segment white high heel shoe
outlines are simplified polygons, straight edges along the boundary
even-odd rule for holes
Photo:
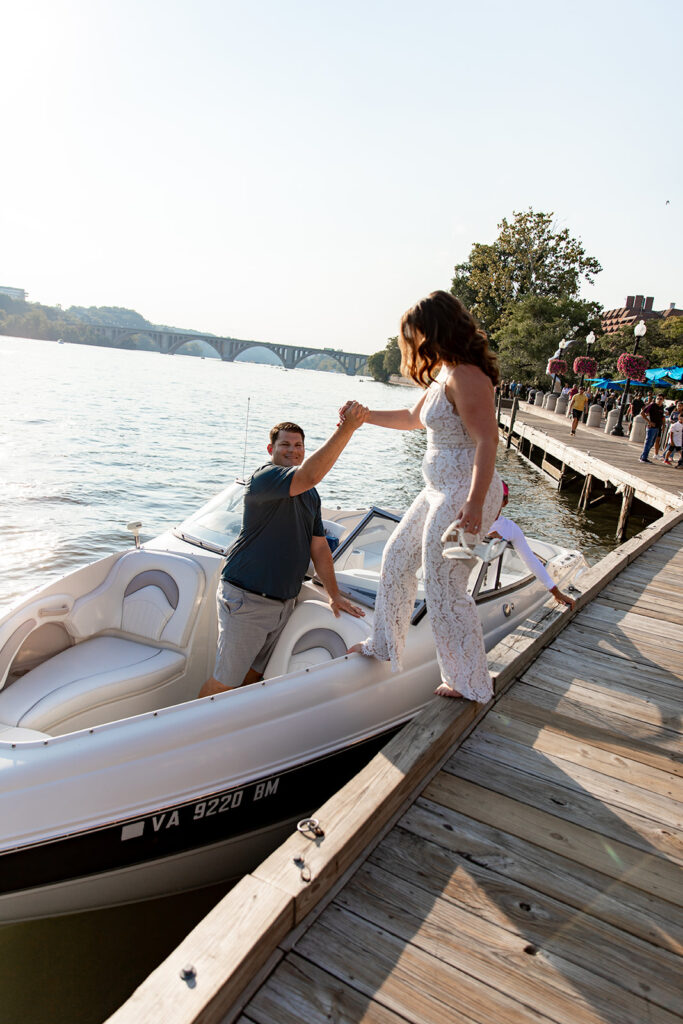
[[[440,541],[445,545],[442,554],[445,559],[480,560],[486,562],[497,556],[506,545],[507,541],[497,538],[477,542],[472,546],[466,541],[464,529],[451,524],[443,534]],[[457,539],[454,544],[454,534]]]

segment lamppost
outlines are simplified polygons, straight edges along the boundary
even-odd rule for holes
[[[624,436],[622,424],[628,393],[630,382],[628,377],[626,380],[619,411],[619,415],[617,423],[611,432],[613,436]],[[634,328],[635,341],[633,351],[634,356],[637,352],[639,343],[646,333],[646,324],[642,318]]]
[[[586,336],[586,356],[589,356],[590,352],[590,347],[595,343],[596,339],[596,334],[592,331]],[[583,387],[585,374],[581,374],[580,387]]]
[[[563,338],[559,343],[560,357],[561,358],[565,349],[566,349],[569,344],[567,340]],[[558,374],[553,374],[553,380],[551,390],[551,394],[555,394],[555,388]]]

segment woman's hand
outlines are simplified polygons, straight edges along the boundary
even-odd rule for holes
[[[481,529],[482,523],[483,504],[479,502],[468,499],[463,505],[456,516],[454,522],[456,526],[461,528],[467,533],[474,534],[478,534]]]
[[[339,423],[343,422],[345,417],[346,412],[353,403],[351,399],[350,401],[345,402],[344,405],[339,408],[338,413],[339,419]]]

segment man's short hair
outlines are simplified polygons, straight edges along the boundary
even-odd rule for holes
[[[275,425],[271,428],[269,436],[271,444],[274,444],[280,431],[298,433],[302,436],[302,441],[305,441],[305,435],[303,429],[296,423],[288,421],[284,421]]]

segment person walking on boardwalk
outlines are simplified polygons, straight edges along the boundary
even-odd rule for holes
[[[571,436],[575,435],[578,424],[586,407],[588,400],[584,387],[580,387],[578,391],[572,398],[570,408],[572,417]]]
[[[437,290],[403,314],[400,329],[401,371],[426,390],[412,409],[369,410],[366,423],[402,430],[426,428],[428,444],[422,467],[425,486],[403,517],[384,551],[372,636],[349,650],[390,662],[398,672],[417,589],[416,574],[422,563],[430,625],[434,636],[442,683],[435,691],[438,695],[487,702],[494,693],[487,667],[482,628],[475,603],[466,591],[471,562],[443,559],[442,535],[451,525],[463,529],[472,541],[486,534],[502,503],[502,481],[494,469],[498,439],[493,390],[498,381],[498,367],[484,334],[466,308],[450,294]],[[348,406],[339,410],[342,418]]]
[[[643,408],[640,414],[646,421],[648,425],[646,431],[645,443],[640,457],[640,461],[646,463],[650,461],[648,457],[651,450],[659,436],[664,422],[664,396],[660,394]]]

